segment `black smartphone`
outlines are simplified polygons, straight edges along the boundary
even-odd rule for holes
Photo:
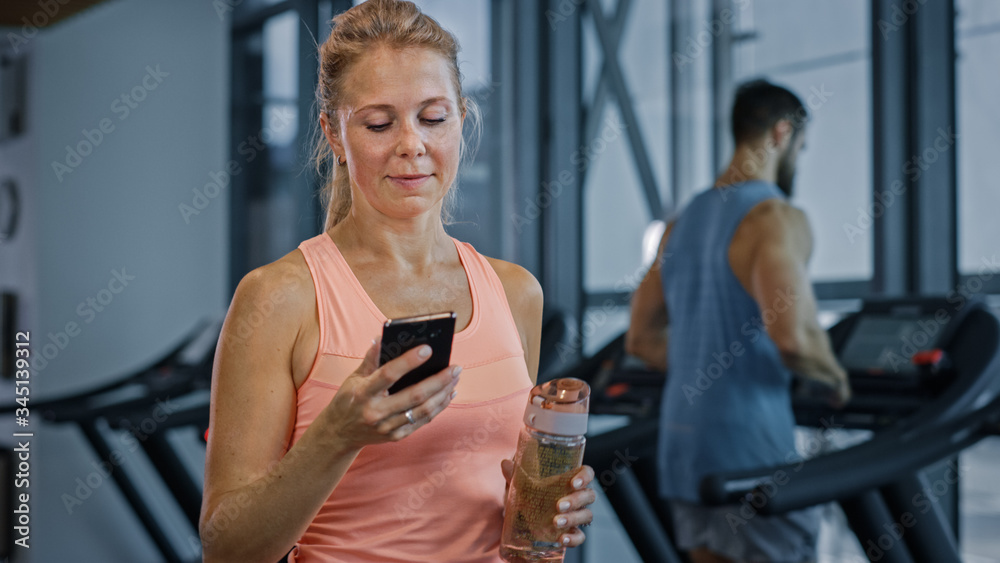
[[[406,374],[389,388],[390,395],[397,392],[445,369],[450,363],[450,357],[456,319],[456,313],[452,312],[388,320],[384,324],[381,338],[379,360],[380,366],[398,357],[407,351],[423,344],[430,345],[433,354],[427,361]]]

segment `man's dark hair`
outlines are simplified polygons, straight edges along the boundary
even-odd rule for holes
[[[736,91],[731,119],[734,142],[738,144],[759,139],[781,119],[790,119],[796,134],[804,126],[808,118],[808,112],[799,98],[792,92],[784,88],[770,83],[762,79],[758,79],[741,84]]]

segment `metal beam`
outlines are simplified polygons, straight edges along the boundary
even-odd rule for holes
[[[873,3],[871,17],[872,72],[873,166],[873,199],[869,201],[873,232],[873,266],[872,293],[883,296],[900,296],[912,292],[912,260],[910,244],[910,233],[913,186],[910,178],[903,173],[908,154],[911,85],[907,59],[910,25],[906,24],[886,34],[877,22],[891,21],[894,0],[878,0]]]
[[[694,185],[698,174],[695,168],[696,159],[695,132],[696,110],[695,104],[696,80],[694,68],[684,68],[689,65],[698,64],[697,60],[684,64],[673,56],[667,56],[670,73],[670,105],[671,109],[670,128],[671,141],[670,146],[670,160],[672,205],[676,208],[686,190],[699,188]],[[694,8],[690,2],[675,1],[670,3],[669,13],[670,23],[670,45],[671,53],[685,53],[684,41],[694,35]]]
[[[308,169],[312,149],[308,145],[314,127],[317,127],[318,108],[314,108],[315,88],[318,81],[318,55],[316,45],[320,34],[318,0],[295,0],[295,8],[299,17],[298,36],[298,97],[297,104],[298,124],[296,146],[303,147],[299,152],[299,170]],[[297,234],[296,240],[305,240],[322,232],[325,221],[317,194],[320,182],[311,174],[294,174],[293,181],[296,192],[295,199],[304,211],[294,227]]]
[[[573,160],[580,147],[583,117],[581,89],[582,78],[581,31],[581,10],[572,10],[564,19],[542,28],[542,66],[539,83],[542,87],[544,127],[541,143],[543,158],[542,168],[544,180],[537,200],[541,213],[542,277],[541,281],[547,302],[571,317],[579,332],[584,310],[582,285],[583,275],[583,203],[579,165]],[[560,13],[560,2],[556,0],[538,3],[537,16],[540,21],[546,21],[545,13]],[[574,349],[574,357],[561,358],[572,363],[579,356],[580,350]]]
[[[501,254],[503,258],[518,263],[541,279],[542,273],[540,211],[537,204],[542,180],[542,95],[546,87],[540,61],[542,24],[546,21],[535,0],[493,0],[491,5],[492,25],[491,53],[492,79],[496,83],[496,90],[490,98],[490,108],[497,148],[492,155],[491,173],[500,196]]]
[[[605,58],[602,62],[593,99],[586,113],[584,143],[589,143],[597,136],[604,113],[605,108],[611,93],[609,61]],[[632,3],[628,0],[622,0],[618,4],[614,18],[609,27],[609,37],[612,42],[612,48],[616,53],[620,47],[624,25]]]
[[[249,193],[254,181],[261,176],[265,158],[245,163],[243,157],[236,152],[239,145],[252,135],[256,134],[263,128],[262,113],[257,102],[251,97],[262,90],[263,79],[261,54],[245,48],[250,35],[237,33],[234,29],[232,36],[230,78],[231,89],[230,100],[230,158],[238,162],[243,162],[243,172],[232,179],[232,187],[229,191],[229,246],[230,250],[229,269],[229,296],[233,294],[240,281],[249,270]]]
[[[283,0],[273,4],[262,6],[250,12],[244,12],[239,6],[233,15],[232,32],[234,36],[240,36],[255,33],[259,31],[267,20],[286,11],[297,8],[298,0]]]
[[[732,16],[733,12],[733,0],[713,0],[713,22],[717,22],[721,27],[712,42],[712,78],[713,114],[712,165],[715,171],[721,170],[726,166],[726,162],[733,150],[733,144],[730,133],[730,108],[732,104],[734,91],[733,55],[732,18],[722,16],[727,13]]]
[[[912,15],[913,29],[913,113],[909,122],[913,124],[911,156],[907,162],[913,169],[916,204],[911,221],[913,227],[911,240],[915,242],[915,290],[920,293],[945,293],[954,289],[957,280],[956,173],[954,8],[952,0],[925,3]]]
[[[617,100],[631,148],[631,152],[642,186],[651,219],[661,218],[663,206],[640,127],[625,80],[622,73],[608,22],[604,15],[600,0],[587,0],[587,6],[591,14],[603,51],[612,90]],[[618,0],[623,3],[629,0]]]

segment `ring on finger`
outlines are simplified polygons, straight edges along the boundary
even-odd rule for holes
[[[408,409],[403,413],[406,418],[409,424],[414,424],[417,422],[416,421],[413,416],[413,412],[412,409]]]

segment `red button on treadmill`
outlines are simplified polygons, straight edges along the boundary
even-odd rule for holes
[[[911,359],[911,362],[916,365],[935,365],[941,362],[943,358],[943,350],[939,349],[934,349],[930,350],[926,350],[920,351],[914,354]]]
[[[605,396],[612,398],[615,398],[621,396],[629,390],[629,385],[626,383],[615,383],[608,386],[605,390]]]

